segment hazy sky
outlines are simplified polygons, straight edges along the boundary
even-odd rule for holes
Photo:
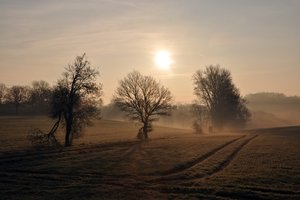
[[[10,86],[14,84],[29,84],[34,80],[45,80],[54,85],[66,66],[73,61],[76,56],[86,52],[93,66],[98,67],[102,76],[98,79],[104,84],[104,99],[107,104],[118,84],[119,80],[134,69],[139,71],[143,74],[151,75],[169,88],[175,97],[175,102],[190,102],[194,99],[191,76],[197,69],[201,69],[210,64],[219,64],[232,72],[234,82],[243,94],[265,91],[281,92],[291,95],[300,95],[300,0],[294,0],[155,0],[29,0],[0,0],[0,81]],[[174,63],[169,71],[159,70],[153,61],[154,53],[162,49],[168,50],[172,56]]]

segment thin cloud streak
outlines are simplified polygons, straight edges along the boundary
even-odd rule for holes
[[[232,72],[234,80],[238,80],[238,86],[243,94],[257,90],[263,87],[271,91],[275,88],[283,88],[282,83],[271,79],[282,75],[279,69],[283,68],[287,70],[284,77],[287,87],[281,91],[291,94],[300,94],[296,85],[300,84],[300,78],[294,75],[300,73],[298,52],[300,52],[300,20],[300,5],[298,1],[258,0],[243,2],[233,0],[221,1],[192,0],[188,1],[174,0],[159,1],[133,0],[119,1],[115,0],[63,1],[54,0],[36,1],[12,1],[0,1],[0,60],[0,80],[5,83],[12,84],[21,84],[42,79],[54,83],[64,68],[76,56],[86,52],[94,65],[100,66],[105,93],[110,95],[110,90],[116,86],[118,81],[134,69],[138,70],[144,74],[152,75],[166,83],[179,97],[178,101],[186,101],[185,96],[192,96],[192,74],[197,70],[211,64],[217,63],[227,68]],[[153,69],[153,52],[168,48],[175,62],[169,74]],[[260,75],[272,70],[272,77],[265,77]],[[15,74],[20,72],[22,76],[16,78]],[[111,86],[106,90],[105,85]],[[256,82],[249,83],[249,79]]]

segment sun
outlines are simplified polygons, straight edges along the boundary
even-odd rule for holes
[[[162,70],[166,70],[170,69],[170,66],[174,63],[171,57],[171,55],[169,51],[164,50],[160,50],[155,53],[154,61],[158,68]]]

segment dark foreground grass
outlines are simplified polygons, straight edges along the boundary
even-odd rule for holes
[[[190,131],[177,129],[157,128],[148,142],[140,142],[134,139],[137,127],[133,124],[121,122],[103,121],[88,131],[85,139],[79,141],[72,148],[43,150],[36,151],[29,148],[24,139],[25,135],[19,134],[24,127],[29,124],[48,126],[50,119],[40,118],[27,120],[19,118],[13,127],[13,119],[3,120],[0,123],[10,125],[5,129],[1,128],[1,135],[4,129],[10,131],[11,135],[0,140],[4,146],[0,158],[0,199],[115,199],[300,199],[300,137],[299,128],[292,128],[254,131],[250,133],[246,133],[226,135],[202,136],[193,135]],[[5,144],[13,144],[18,137],[19,144],[5,149]],[[22,148],[28,148],[24,152]]]

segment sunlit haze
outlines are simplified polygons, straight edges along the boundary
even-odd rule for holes
[[[157,52],[156,52],[154,60],[156,64],[159,69],[166,70],[170,69],[171,64],[173,64],[173,61],[171,57],[170,52],[169,52],[165,50],[161,50]]]
[[[92,65],[98,68],[100,72],[99,81],[103,83],[104,93],[104,103],[109,103],[116,88],[119,80],[135,69],[145,75],[151,75],[171,90],[175,102],[189,103],[195,99],[193,92],[192,76],[195,71],[211,64],[217,64],[231,71],[234,82],[239,89],[242,95],[264,91],[284,93],[288,95],[300,95],[300,55],[300,0],[254,0],[248,1],[230,0],[226,1],[192,0],[187,1],[177,0],[152,1],[144,0],[126,0],[122,1],[112,0],[67,1],[47,0],[42,1],[4,0],[0,2],[0,81],[8,86],[30,84],[34,80],[44,80],[53,85],[61,75],[65,67],[73,61],[76,56],[86,53]]]

